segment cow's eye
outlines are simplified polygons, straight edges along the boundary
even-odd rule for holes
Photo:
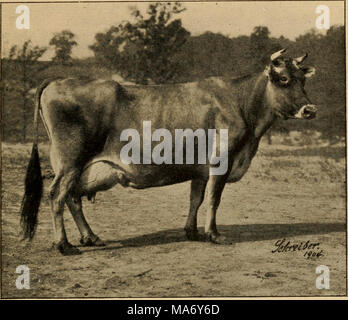
[[[288,82],[288,78],[284,76],[281,76],[280,79],[281,82],[286,83]]]

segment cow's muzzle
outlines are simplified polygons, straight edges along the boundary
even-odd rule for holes
[[[315,105],[311,104],[307,104],[302,107],[295,113],[294,118],[297,119],[304,119],[309,120],[315,118],[317,112],[317,108]]]

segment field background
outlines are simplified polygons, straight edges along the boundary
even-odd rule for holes
[[[103,15],[92,25],[94,40],[88,44],[91,56],[81,57],[73,54],[86,34],[78,34],[72,21],[55,33],[47,43],[35,43],[35,39],[41,39],[49,33],[45,28],[40,28],[23,43],[5,33],[12,48],[1,57],[1,74],[2,206],[2,297],[121,297],[266,296],[346,295],[346,141],[346,37],[344,24],[332,25],[326,32],[303,29],[294,40],[286,34],[274,36],[267,25],[252,25],[256,21],[241,14],[241,19],[250,21],[251,30],[233,36],[207,30],[198,34],[186,29],[181,20],[183,7],[173,3],[149,4],[147,13],[139,14],[136,10],[117,16],[119,4],[114,3],[115,24],[102,31]],[[186,241],[183,229],[189,209],[189,183],[139,191],[118,186],[97,196],[95,205],[84,200],[85,214],[93,229],[108,245],[104,248],[81,248],[83,255],[71,257],[58,256],[50,250],[52,239],[51,216],[46,192],[41,205],[37,235],[31,244],[19,242],[19,211],[23,193],[23,184],[33,136],[34,92],[44,79],[55,77],[87,77],[148,84],[172,83],[194,81],[213,76],[237,77],[263,71],[272,53],[287,47],[287,54],[293,58],[309,53],[304,65],[316,67],[316,74],[306,82],[306,90],[312,102],[318,106],[318,116],[311,121],[279,120],[266,135],[248,173],[239,183],[226,185],[216,221],[220,230],[234,244],[219,246],[204,242]],[[271,253],[279,239],[289,239],[293,244],[307,241],[318,242],[325,255],[319,258],[306,259],[303,252]],[[52,177],[48,160],[48,140],[41,122],[39,129],[40,149],[46,191]],[[31,269],[31,290],[16,290],[16,266],[25,264]],[[327,265],[331,272],[330,290],[318,290],[315,285],[317,265]],[[70,215],[67,211],[65,215],[68,237],[75,246],[79,243],[79,235]],[[304,20],[299,10],[289,10],[283,24],[301,26]],[[269,21],[278,19],[273,10],[263,11],[259,15]],[[198,222],[202,233],[206,209],[205,202],[200,209]],[[68,10],[66,17],[84,13],[57,4],[55,10]],[[5,20],[4,31],[15,27],[14,21]],[[192,15],[202,22],[197,11],[192,11]],[[232,20],[229,25],[234,28],[239,24]]]
[[[43,199],[39,215],[39,223],[36,236],[31,244],[21,243],[18,238],[19,226],[19,211],[23,190],[23,180],[31,146],[27,144],[2,143],[3,164],[2,183],[2,297],[189,297],[202,296],[269,296],[346,295],[346,284],[345,147],[343,143],[333,145],[317,139],[309,145],[303,145],[303,135],[292,134],[285,136],[276,136],[271,146],[263,141],[247,175],[239,183],[226,185],[218,213],[217,221],[220,232],[231,240],[232,245],[216,245],[204,242],[191,242],[186,240],[183,229],[189,208],[189,183],[139,191],[118,186],[106,192],[97,194],[96,203],[92,204],[84,200],[85,214],[94,231],[108,244],[104,248],[80,248],[83,254],[78,256],[63,257],[50,250],[52,239],[51,215],[46,193]],[[307,259],[303,256],[304,252],[272,253],[276,241],[284,238],[294,243],[308,241],[319,242],[325,256]],[[23,264],[30,268],[31,290],[16,290],[16,266]],[[330,267],[330,290],[317,290],[315,284],[316,276],[315,269],[319,264]],[[73,244],[78,245],[79,235],[70,215],[66,210],[65,217],[68,238]],[[41,143],[40,150],[43,172],[49,177],[48,146]],[[205,202],[200,209],[198,223],[202,233],[206,209]],[[45,179],[45,191],[51,180]]]

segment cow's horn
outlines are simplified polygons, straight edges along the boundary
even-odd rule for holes
[[[287,49],[281,49],[280,51],[276,52],[271,55],[271,61],[274,61],[280,57],[286,50]]]
[[[293,59],[299,64],[301,64],[308,56],[307,52],[306,54],[300,57]]]

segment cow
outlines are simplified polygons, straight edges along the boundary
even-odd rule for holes
[[[40,114],[50,140],[50,161],[55,174],[54,179],[49,188],[49,195],[53,217],[54,248],[64,255],[80,254],[80,250],[68,242],[63,221],[64,207],[66,203],[81,234],[81,244],[85,246],[104,246],[104,242],[92,231],[83,214],[81,198],[85,196],[92,200],[97,192],[109,189],[117,184],[139,189],[169,185],[191,180],[190,207],[185,229],[188,240],[201,239],[197,227],[197,212],[204,199],[205,193],[208,200],[208,209],[205,226],[205,239],[214,243],[226,243],[226,238],[219,234],[216,224],[216,215],[225,183],[239,181],[247,171],[256,152],[261,138],[277,118],[288,119],[314,119],[318,108],[309,100],[304,88],[305,80],[314,74],[315,68],[302,65],[308,54],[294,59],[286,55],[283,49],[270,55],[270,62],[262,72],[238,78],[212,77],[196,82],[160,85],[121,85],[115,81],[67,78],[44,81],[36,91],[34,123],[35,132],[32,150],[25,180],[25,191],[21,207],[21,222],[23,238],[31,241],[36,229],[38,212],[43,189],[43,182],[38,151],[38,118]],[[120,152],[125,143],[120,137],[121,133],[128,128],[138,129],[141,136],[143,120],[151,121],[153,128],[164,128],[173,133],[176,128],[208,129],[228,129],[228,166],[225,174],[215,175],[208,174],[215,164],[144,164],[124,163],[120,158]]]

